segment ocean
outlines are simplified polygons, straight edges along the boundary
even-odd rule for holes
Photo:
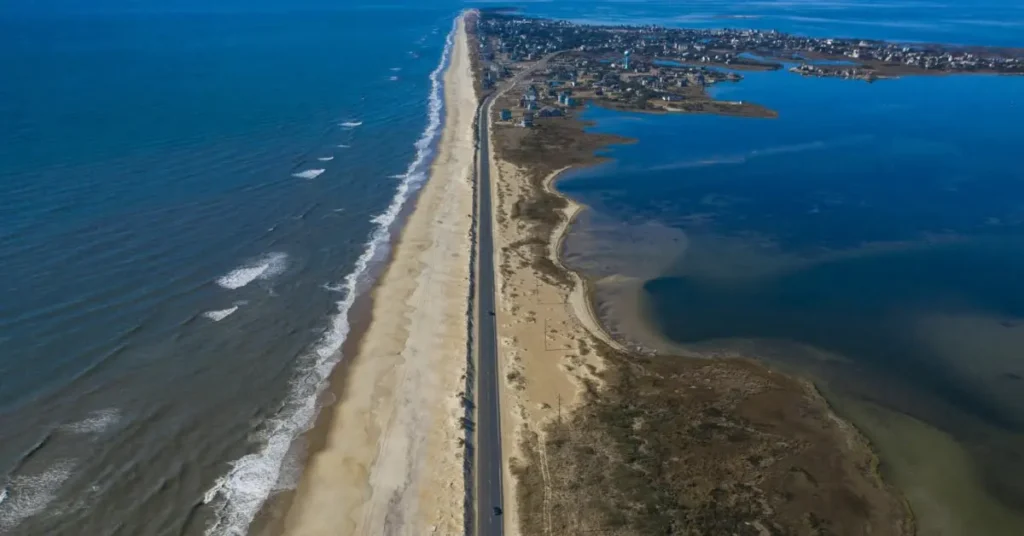
[[[711,89],[720,99],[757,102],[779,112],[778,119],[624,113],[592,108],[583,113],[595,130],[635,138],[639,143],[608,148],[608,164],[564,174],[557,189],[588,206],[571,230],[562,254],[591,280],[598,310],[613,333],[627,340],[690,355],[723,355],[759,358],[780,369],[814,378],[841,415],[851,419],[880,450],[883,472],[906,493],[924,534],[1021,534],[1024,530],[1024,486],[1014,477],[1024,471],[1024,358],[1024,290],[1018,273],[1024,259],[1024,185],[1019,159],[1024,119],[1024,77],[970,76],[915,77],[873,83],[804,77],[783,72],[741,72],[744,80]],[[906,12],[870,27],[853,3],[819,3],[851,22],[833,31],[838,35],[1024,46],[1024,8],[1000,4],[947,3],[940,11],[951,20],[998,9],[1000,24],[938,25],[934,10]],[[804,27],[803,13],[786,30],[825,35]],[[760,3],[750,2],[730,11],[757,14]],[[779,20],[774,7],[762,17],[728,22]]]
[[[243,534],[268,495],[291,486],[299,471],[295,439],[312,424],[317,401],[349,330],[348,310],[386,256],[396,221],[426,177],[443,116],[440,77],[457,4],[350,2],[110,2],[44,2],[0,8],[0,254],[3,284],[0,324],[0,534]]]
[[[0,327],[0,534],[245,534],[267,499],[292,487],[301,467],[301,435],[310,425],[350,327],[352,303],[368,289],[429,166],[443,112],[439,75],[453,18],[462,8],[498,2],[341,0],[172,2],[44,0],[0,6]],[[1013,324],[1017,306],[1009,283],[1017,222],[1013,163],[1019,142],[1021,80],[987,78],[910,79],[870,85],[829,80],[804,80],[782,73],[749,73],[745,82],[721,89],[781,110],[777,122],[701,117],[638,117],[591,110],[598,128],[640,137],[640,145],[612,149],[615,164],[571,175],[559,187],[593,207],[569,241],[587,236],[586,221],[643,224],[658,253],[650,264],[604,259],[643,270],[649,323],[680,342],[757,337],[797,340],[865,364],[873,380],[891,373],[897,390],[916,383],[915,363],[929,357],[917,339],[896,337],[915,316],[879,335],[865,322],[824,341],[803,331],[799,322],[820,309],[822,325],[841,313],[857,286],[809,298],[798,275],[899,288],[910,279],[922,287],[877,293],[877,303],[857,304],[865,316],[885,308],[889,298],[917,305],[932,287],[957,289],[965,280],[951,271],[918,282],[912,275],[923,266],[958,262],[977,275],[962,301],[975,317]],[[694,2],[605,0],[503,3],[536,15],[591,22],[766,27],[802,33],[1019,46],[1024,14],[1011,0]],[[985,397],[989,368],[978,368],[970,386],[957,388],[955,367],[921,377],[922,399],[967,408],[955,427],[919,412],[913,414],[946,431],[1003,438],[1020,421],[1013,388]],[[728,263],[736,278],[707,287],[666,243],[702,241],[736,255],[705,255],[707,274]],[[921,353],[894,368],[859,351],[879,341],[850,339],[889,336]],[[864,275],[888,270],[881,259],[857,251],[896,241],[909,245],[890,254],[906,259],[889,283]],[[947,322],[968,333],[961,307],[922,318],[921,329]],[[980,250],[974,257],[930,249],[912,256],[924,233],[944,247]],[[693,232],[694,203],[704,199],[717,224]],[[966,337],[935,341],[947,363],[957,363]],[[767,306],[795,302],[794,293],[805,301],[764,328]],[[686,308],[657,298],[690,295]],[[727,312],[710,307],[722,298],[736,305]],[[765,257],[787,270],[760,270]],[[873,395],[878,404],[897,407],[889,398]]]

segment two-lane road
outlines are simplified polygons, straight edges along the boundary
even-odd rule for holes
[[[493,100],[516,87],[518,83],[563,52],[559,51],[551,54],[525,69],[506,83],[503,89],[485,98],[479,107],[478,132],[478,179],[477,294],[476,298],[477,328],[476,454],[475,464],[476,476],[476,536],[501,536],[503,532],[503,467],[500,414],[500,399],[497,356],[497,311],[495,303],[495,283],[492,204],[489,153],[489,127]]]
[[[476,460],[477,536],[501,536],[503,532],[503,473],[497,355],[497,313],[495,305],[495,284],[488,127],[493,95],[484,100],[480,108],[478,126],[478,196],[478,243],[477,260],[478,264],[477,327],[477,382],[476,433],[477,437]]]

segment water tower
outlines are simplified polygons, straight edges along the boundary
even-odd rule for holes
[[[623,66],[624,64],[624,69],[628,70],[630,65],[630,52],[628,49],[624,54],[624,59]]]

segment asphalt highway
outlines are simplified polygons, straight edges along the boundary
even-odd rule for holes
[[[478,222],[478,248],[477,345],[476,456],[476,483],[477,515],[476,532],[478,536],[499,536],[503,534],[503,516],[502,451],[497,356],[497,312],[495,304],[495,283],[488,128],[492,96],[481,103],[478,124],[478,168],[477,172],[479,201]]]

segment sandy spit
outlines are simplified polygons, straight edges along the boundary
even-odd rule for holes
[[[348,367],[341,395],[327,428],[322,450],[312,453],[284,522],[284,534],[300,536],[394,534],[462,534],[464,489],[460,392],[464,384],[467,336],[466,306],[469,290],[470,227],[473,202],[474,118],[477,105],[464,22],[460,17],[445,82],[446,115],[443,133],[430,178],[424,187],[394,249],[393,258],[373,292],[372,319]]]

